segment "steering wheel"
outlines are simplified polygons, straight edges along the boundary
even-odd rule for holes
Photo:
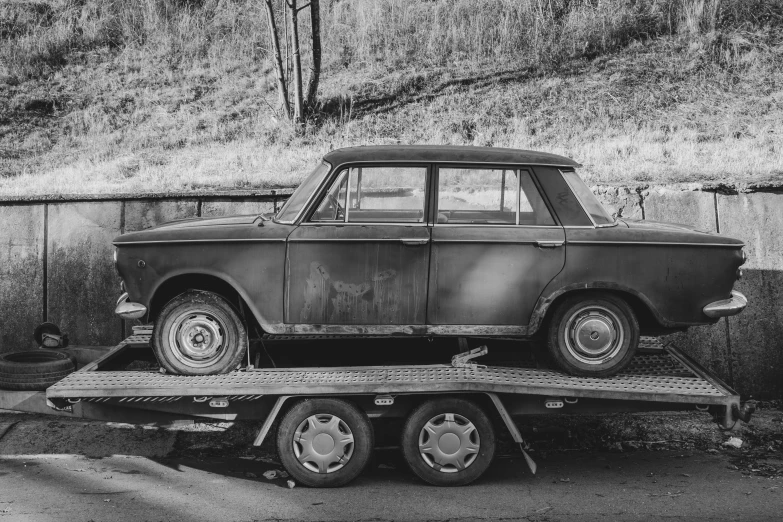
[[[330,204],[334,207],[335,211],[335,215],[334,219],[336,220],[344,216],[342,207],[340,204],[338,199],[331,193],[327,193],[327,198]]]

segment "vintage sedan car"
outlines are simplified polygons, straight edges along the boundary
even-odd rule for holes
[[[720,317],[737,314],[746,306],[746,298],[732,289],[745,260],[742,241],[680,225],[613,218],[577,174],[578,163],[557,155],[511,149],[439,146],[366,146],[331,151],[276,214],[187,219],[120,236],[114,241],[116,264],[125,288],[115,311],[120,317],[154,322],[153,347],[162,367],[175,374],[215,374],[236,370],[248,348],[249,336],[429,336],[529,338],[540,332],[556,365],[570,374],[608,377],[624,368],[636,352],[640,335],[663,333],[716,322]]]

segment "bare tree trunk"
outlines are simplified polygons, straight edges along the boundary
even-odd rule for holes
[[[320,27],[320,0],[310,0],[311,20],[311,26],[312,62],[310,68],[310,73],[308,81],[306,100],[306,107],[308,111],[313,111],[315,107],[320,77],[322,53]]]
[[[291,24],[291,42],[290,44],[292,52],[293,64],[294,109],[293,118],[294,122],[298,127],[304,122],[302,69],[301,64],[300,47],[298,35],[298,12],[296,0],[290,0],[289,6],[291,14],[290,22]]]
[[[283,110],[287,119],[291,119],[291,112],[287,88],[284,75],[279,40],[273,11],[272,0],[265,0],[265,4],[267,13],[268,26],[271,40],[273,45],[279,100]]]

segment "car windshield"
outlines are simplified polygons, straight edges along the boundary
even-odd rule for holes
[[[328,162],[322,161],[312,172],[298,188],[293,193],[280,210],[275,217],[276,222],[289,224],[293,223],[312,194],[321,183],[330,170],[331,166]]]
[[[588,213],[595,225],[599,226],[604,225],[611,225],[616,222],[611,215],[606,211],[590,189],[578,175],[575,171],[561,171],[566,181],[569,185],[573,192],[580,201],[585,211]]]

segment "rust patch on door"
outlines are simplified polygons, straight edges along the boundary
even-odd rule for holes
[[[355,283],[331,279],[328,267],[315,261],[310,263],[310,271],[304,287],[304,304],[300,314],[300,322],[312,324],[322,323],[341,324],[393,324],[398,318],[401,292],[398,283],[396,270],[389,269],[376,272],[369,280]]]

